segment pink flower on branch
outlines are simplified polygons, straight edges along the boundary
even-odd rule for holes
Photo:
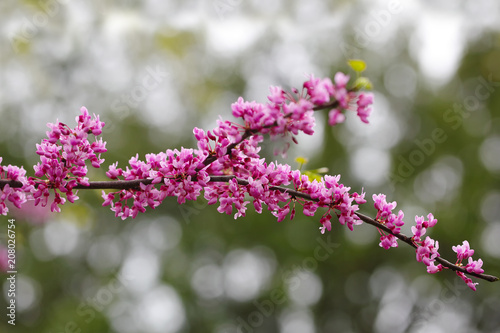
[[[371,110],[369,106],[373,103],[373,94],[369,93],[360,93],[357,102],[357,114],[360,119],[365,123],[368,123],[368,118],[371,112]]]
[[[457,258],[460,262],[465,259],[467,259],[473,255],[475,250],[471,249],[468,241],[463,241],[463,244],[461,245],[454,246],[452,247],[453,251],[457,253]]]
[[[157,154],[146,154],[143,161],[137,155],[131,158],[124,169],[113,163],[105,174],[112,182],[90,182],[87,177],[87,159],[93,167],[98,167],[104,162],[99,155],[107,150],[101,138],[89,142],[88,135],[101,135],[103,125],[98,116],[90,117],[85,107],[77,120],[77,126],[72,129],[63,123],[49,124],[48,138],[36,146],[40,161],[35,167],[35,177],[26,178],[24,169],[11,166],[0,166],[0,210],[6,215],[5,201],[9,200],[19,207],[28,199],[35,199],[35,204],[48,205],[50,191],[54,192],[50,210],[58,212],[66,201],[73,202],[79,198],[74,190],[85,188],[115,189],[110,193],[102,192],[103,206],[109,206],[116,216],[125,219],[157,207],[169,196],[176,197],[179,205],[203,195],[210,205],[218,204],[219,213],[232,214],[235,218],[244,217],[250,202],[259,214],[266,207],[281,222],[288,218],[293,219],[297,208],[307,216],[314,216],[318,210],[325,212],[319,220],[321,233],[332,230],[332,216],[336,215],[340,224],[352,229],[364,221],[377,227],[381,234],[379,245],[386,249],[398,246],[399,239],[416,248],[416,259],[426,265],[428,273],[437,273],[446,267],[454,270],[475,291],[475,284],[463,274],[468,274],[493,281],[498,278],[483,274],[482,260],[474,261],[468,243],[453,248],[458,258],[455,266],[439,257],[439,243],[428,236],[423,239],[428,229],[438,223],[433,215],[415,218],[416,224],[410,229],[414,235],[410,238],[400,233],[404,216],[402,211],[393,214],[397,202],[387,202],[384,194],[373,195],[377,214],[374,220],[359,213],[359,205],[366,203],[364,190],[359,194],[340,183],[340,175],[311,179],[300,171],[276,162],[268,163],[259,155],[264,134],[272,139],[285,138],[297,143],[296,136],[301,132],[310,135],[314,133],[315,111],[329,110],[328,121],[331,126],[345,121],[345,111],[355,111],[362,122],[368,123],[373,94],[357,91],[358,87],[348,88],[349,76],[338,72],[333,80],[311,77],[305,82],[301,91],[294,89],[289,93],[278,87],[272,87],[266,104],[245,101],[241,96],[231,107],[232,113],[241,123],[218,119],[216,128],[206,131],[195,127],[193,132],[198,148],[168,149]],[[462,259],[468,259],[467,265],[462,267]],[[291,142],[285,142],[284,153]]]
[[[295,216],[296,205],[302,205],[304,215],[313,216],[320,207],[328,210],[320,219],[322,232],[330,231],[332,213],[336,214],[340,224],[346,224],[351,231],[355,225],[368,221],[381,229],[380,246],[386,249],[398,246],[397,239],[402,239],[416,248],[416,259],[425,264],[429,273],[437,273],[443,269],[443,260],[439,258],[439,244],[428,236],[422,240],[427,228],[434,226],[437,221],[430,213],[425,221],[423,217],[416,217],[416,226],[412,227],[413,237],[409,238],[400,234],[404,216],[403,212],[393,213],[397,202],[387,202],[384,194],[373,195],[377,212],[375,221],[360,217],[358,205],[366,202],[364,193],[350,193],[350,188],[339,183],[340,176],[328,176],[312,180],[297,170],[291,170],[289,166],[273,163],[267,164],[259,155],[262,134],[269,134],[271,138],[291,136],[293,141],[300,131],[309,134],[313,133],[314,111],[330,108],[329,122],[332,126],[345,120],[343,113],[355,101],[357,114],[363,122],[367,122],[374,95],[365,93],[359,94],[346,88],[349,77],[337,73],[335,80],[310,78],[304,85],[303,92],[293,91],[294,95],[272,86],[268,104],[244,101],[241,97],[232,106],[233,115],[242,120],[243,125],[220,119],[215,129],[206,132],[196,127],[193,132],[198,145],[196,150],[183,149],[147,156],[147,162],[140,162],[137,157],[131,159],[130,166],[123,170],[114,163],[106,174],[113,179],[122,177],[126,180],[150,179],[148,187],[150,201],[146,201],[139,196],[146,188],[131,188],[108,194],[102,193],[106,205],[111,205],[116,215],[125,218],[129,216],[134,217],[148,206],[155,208],[166,196],[177,196],[179,203],[197,198],[202,190],[210,205],[219,203],[218,212],[232,214],[236,218],[244,216],[248,205],[251,201],[258,214],[262,212],[264,204],[276,217],[279,222]],[[468,273],[480,274],[482,262],[471,261]],[[153,184],[161,184],[158,190]],[[446,266],[455,268],[451,263]]]
[[[393,234],[399,234],[402,226],[404,225],[403,219],[404,213],[400,210],[397,215],[392,213],[392,210],[397,206],[396,202],[387,203],[385,194],[379,194],[377,195],[373,195],[372,197],[374,201],[374,206],[377,210],[377,215],[375,219],[381,224],[385,226],[390,229]],[[381,241],[379,245],[383,248],[388,249],[392,247],[397,247],[397,239],[394,237],[389,237],[381,231]]]
[[[457,271],[456,274],[466,283],[468,287],[474,291],[476,291],[476,285],[478,285],[478,283],[473,283],[472,279],[468,278],[463,272],[459,271]]]
[[[383,235],[380,237],[380,241],[379,246],[387,250],[391,248],[392,247],[398,247],[397,239],[394,235],[390,234],[386,235]]]
[[[1,213],[5,215],[8,210],[4,203],[6,199],[10,201],[18,208],[27,200],[35,200],[35,205],[47,205],[51,189],[54,193],[54,199],[50,206],[52,211],[59,212],[61,207],[66,201],[73,202],[79,198],[73,190],[77,185],[88,186],[90,181],[85,177],[87,173],[86,161],[89,160],[92,166],[97,168],[105,161],[100,158],[100,154],[106,151],[105,144],[101,139],[89,142],[88,138],[90,134],[95,135],[101,135],[104,123],[99,120],[99,116],[91,117],[86,108],[82,107],[80,116],[76,118],[77,126],[73,129],[61,122],[48,124],[47,139],[42,140],[41,144],[37,144],[36,152],[40,157],[40,162],[34,165],[35,177],[26,178],[24,169],[11,166],[1,167],[0,174],[0,179],[8,179],[21,183],[14,189],[7,185],[1,189],[0,202]],[[66,198],[62,197],[63,193]]]
[[[88,170],[85,162],[89,160],[94,168],[98,168],[105,161],[99,157],[101,153],[106,152],[105,143],[101,139],[89,142],[88,137],[90,133],[95,136],[101,134],[104,123],[99,120],[99,116],[91,117],[86,108],[82,106],[81,115],[76,118],[77,126],[72,129],[64,123],[59,122],[47,124],[50,129],[47,133],[48,139],[42,140],[41,144],[37,144],[37,153],[40,157],[41,162],[34,166],[36,178],[32,177],[28,178],[28,184],[37,188],[31,192],[36,204],[47,205],[50,190],[54,191],[55,196],[51,206],[51,211],[60,212],[60,205],[64,204],[66,200],[73,202],[79,198],[72,190],[78,185],[88,185],[88,178],[85,177]],[[66,199],[62,197],[61,193],[66,194]]]
[[[470,248],[469,241],[463,241],[462,245],[453,246],[452,248],[455,253],[456,251],[457,257],[457,261],[455,265],[462,266],[462,260],[468,260],[468,262],[465,266],[465,270],[469,273],[483,274],[484,270],[482,268],[483,262],[481,259],[473,260],[472,255],[474,254],[474,250]],[[474,283],[462,273],[458,274],[459,272],[456,273],[463,279],[472,290],[476,290],[477,283]]]
[[[468,259],[468,263],[465,267],[466,269],[469,273],[472,272],[479,274],[483,273],[485,271],[481,268],[484,262],[480,259],[479,259],[476,261],[469,257]]]
[[[328,118],[328,124],[331,126],[333,126],[337,124],[342,123],[344,122],[346,118],[344,114],[338,109],[333,109],[329,111]]]
[[[12,187],[7,183],[0,191],[0,214],[6,215],[8,211],[5,201],[9,201],[16,207],[20,209],[23,204],[27,201],[26,194],[25,192],[29,192],[32,188],[27,183],[26,172],[23,167],[11,166],[13,165],[3,166],[1,165],[2,161],[2,157],[0,157],[0,179],[8,179],[15,182],[16,181],[20,182],[24,184],[22,188],[18,188]]]

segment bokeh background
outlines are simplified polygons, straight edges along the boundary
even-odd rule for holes
[[[192,127],[213,128],[217,117],[230,118],[230,104],[239,97],[265,102],[269,85],[298,88],[309,74],[332,77],[338,70],[348,71],[347,58],[361,58],[369,65],[365,74],[374,83],[375,105],[369,126],[351,116],[346,123],[332,128],[325,126],[327,114],[318,114],[315,136],[299,138],[300,145],[291,149],[286,159],[272,155],[274,143],[264,143],[265,157],[296,166],[295,156],[309,158],[306,168],[328,167],[331,174],[341,174],[343,182],[357,192],[363,187],[368,195],[384,192],[405,211],[407,234],[415,216],[432,212],[440,220],[430,235],[439,240],[442,255],[453,261],[451,246],[468,239],[489,274],[500,275],[500,3],[494,0],[466,1],[299,1],[227,0],[105,1],[26,1],[0,3],[1,52],[0,57],[0,153],[4,164],[24,165],[30,174],[36,161],[35,146],[45,135],[46,123],[59,120],[72,126],[82,104],[106,122],[103,137],[107,141],[106,166],[117,161],[123,166],[131,156],[194,145]],[[101,206],[100,191],[80,191],[80,200],[56,215],[41,210],[13,211],[1,220],[0,241],[5,245],[7,218],[17,218],[17,326],[9,326],[3,313],[0,322],[0,332],[285,332],[500,332],[500,284],[481,281],[477,292],[470,291],[452,271],[429,276],[424,265],[415,261],[414,250],[404,244],[387,252],[378,246],[378,230],[364,225],[351,232],[337,223],[328,235],[319,234],[319,217],[300,216],[280,223],[267,211],[260,215],[250,210],[245,219],[220,214],[202,199],[179,207],[172,197],[160,207],[127,221],[117,220],[109,209]],[[3,279],[0,306],[5,311],[7,282]],[[103,169],[90,171],[92,180],[105,179]],[[361,211],[373,216],[371,200]]]

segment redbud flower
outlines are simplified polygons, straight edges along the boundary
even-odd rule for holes
[[[362,121],[366,123],[368,123],[368,118],[372,110],[368,107],[373,103],[373,94],[369,93],[360,93],[358,97],[357,106],[357,114]]]
[[[50,190],[54,191],[55,196],[50,209],[55,212],[61,211],[59,205],[63,205],[66,200],[73,202],[79,198],[72,190],[77,184],[88,185],[86,161],[90,160],[92,166],[98,168],[105,161],[99,157],[102,152],[106,152],[105,143],[100,139],[90,143],[88,139],[88,134],[101,135],[104,124],[96,115],[92,118],[85,107],[81,107],[81,116],[76,117],[77,125],[74,129],[69,128],[66,124],[58,122],[54,124],[47,124],[50,129],[47,133],[48,139],[42,140],[41,144],[37,144],[37,153],[40,157],[40,162],[34,168],[36,177],[45,179],[30,178],[28,184],[33,188],[32,193],[35,200],[35,205],[42,204],[43,206],[47,205]],[[61,197],[61,193],[66,193],[66,199]],[[35,183],[39,186],[34,190]]]
[[[345,115],[338,109],[333,109],[329,111],[328,118],[328,124],[331,126],[333,126],[337,124],[342,123],[345,121]]]
[[[473,283],[471,279],[464,275],[466,274],[462,273],[464,272],[456,271],[456,273],[469,287],[471,289],[474,291],[476,291],[476,285],[478,285],[478,283]]]
[[[470,248],[469,242],[465,240],[462,245],[452,246],[452,250],[457,253],[457,258],[460,262],[461,261],[470,257],[474,254],[474,250]]]
[[[379,246],[382,247],[387,250],[388,249],[389,249],[392,247],[398,247],[397,238],[391,234],[387,235],[384,235],[380,237],[380,241]]]
[[[334,86],[332,82],[329,78],[322,79],[316,78],[312,75],[311,75],[310,79],[304,83],[304,88],[306,89],[311,101],[315,104],[320,105],[328,103],[330,101],[330,97],[334,95]]]
[[[325,233],[325,229],[329,231],[331,231],[331,220],[332,216],[330,214],[325,214],[320,220],[321,225],[322,223],[322,227],[320,227],[321,233],[323,234]]]
[[[400,227],[404,225],[403,216],[404,218],[404,213],[400,210],[397,215],[393,214],[392,211],[397,205],[397,202],[386,203],[386,197],[383,193],[378,195],[373,195],[374,205],[377,210],[377,215],[376,220],[388,227],[392,232],[396,234],[400,233],[401,228]]]
[[[16,181],[23,183],[23,188],[14,188],[6,184],[0,191],[0,215],[7,215],[9,210],[5,203],[6,200],[10,202],[19,209],[27,200],[26,193],[29,193],[32,189],[31,185],[29,185],[26,176],[26,171],[23,167],[19,167],[11,165],[5,166],[1,166],[2,159],[0,156],[0,179],[8,179]]]
[[[443,268],[442,264],[438,264],[437,267],[434,263],[434,261],[430,261],[428,266],[427,267],[427,272],[431,274],[434,274],[443,270]]]
[[[472,257],[469,257],[468,260],[468,264],[466,265],[466,269],[469,273],[472,272],[480,274],[484,272],[485,271],[481,268],[483,264],[483,261],[480,259],[476,261],[473,260]]]

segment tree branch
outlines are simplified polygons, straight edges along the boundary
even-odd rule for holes
[[[148,185],[152,183],[152,179],[141,179],[137,180],[96,181],[89,182],[90,186],[78,185],[73,188],[78,189],[107,189],[124,190],[131,189],[136,190],[140,189],[140,184]],[[403,234],[394,234],[388,227],[365,215],[360,213],[355,213],[362,221],[375,227],[389,234],[391,234],[416,249],[417,247],[411,239],[411,238]],[[498,277],[486,274],[480,274],[472,272],[468,272],[464,267],[456,265],[438,256],[435,260],[444,266],[454,271],[457,271],[491,282],[499,281]],[[318,202],[318,200],[310,197],[310,195],[285,187],[278,186],[270,186],[269,189],[287,193],[296,198],[300,198],[311,201]],[[210,176],[210,182],[227,182],[235,177],[239,185],[245,186],[249,184],[249,181],[237,177],[233,175],[220,175],[216,176]],[[22,187],[22,183],[18,181],[0,179],[0,189],[3,189],[7,183],[10,187],[17,188]]]

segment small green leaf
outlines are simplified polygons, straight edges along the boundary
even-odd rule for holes
[[[301,165],[305,165],[304,164],[308,163],[308,159],[304,157],[300,157],[300,156],[295,159],[295,161]]]
[[[355,71],[359,73],[363,72],[366,68],[367,67],[365,62],[363,60],[355,59],[351,59],[348,61],[348,65]]]
[[[317,180],[318,182],[321,181],[321,177],[323,177],[319,174],[311,171],[304,171],[303,174],[308,176],[308,177],[310,181]]]
[[[354,89],[357,90],[363,89],[370,90],[372,89],[372,84],[370,80],[368,78],[364,77],[360,77],[356,79],[354,83]]]

